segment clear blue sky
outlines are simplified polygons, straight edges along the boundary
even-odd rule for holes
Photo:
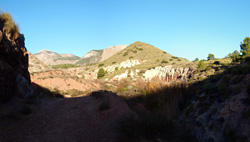
[[[48,49],[60,53],[71,53],[78,56],[82,56],[92,49],[103,49],[109,46],[118,45],[128,45],[136,41],[142,41],[153,45],[175,56],[183,57],[193,61],[196,57],[206,60],[208,53],[212,53],[218,58],[225,57],[228,53],[240,49],[239,44],[246,37],[250,37],[250,18],[249,13],[250,0],[66,0],[0,0],[0,8],[4,11],[11,13],[21,29],[21,33],[24,33],[26,40],[26,47],[30,52],[35,53],[43,49]]]

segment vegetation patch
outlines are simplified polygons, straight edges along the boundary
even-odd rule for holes
[[[65,69],[70,68],[81,67],[79,65],[71,64],[60,64],[58,65],[53,65],[52,68],[55,69]]]

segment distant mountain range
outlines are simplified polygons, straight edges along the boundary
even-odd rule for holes
[[[35,56],[46,64],[49,65],[66,64],[74,64],[81,58],[72,54],[59,54],[55,52],[49,51],[51,50],[46,50],[44,49],[39,52],[33,55],[35,55]]]
[[[107,59],[123,49],[127,47],[127,45],[117,45],[115,46],[111,46],[105,49],[101,50],[92,50],[90,51],[82,57],[81,58],[72,54],[59,54],[55,52],[48,50],[45,49],[33,55],[35,55],[35,56],[46,64],[49,65],[68,64],[78,64],[83,65],[90,64],[94,64]]]

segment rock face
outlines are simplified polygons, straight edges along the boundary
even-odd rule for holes
[[[182,80],[187,80],[190,76],[193,73],[194,69],[182,67],[173,67],[172,65],[168,65],[163,67],[161,66],[159,66],[152,69],[148,70],[144,73],[144,76],[146,80],[150,80],[154,77],[156,76],[167,81],[168,82],[178,79],[178,78]]]
[[[29,67],[28,69],[30,73],[43,71],[51,69],[50,68],[50,67],[41,61],[35,56],[29,52],[27,50],[27,52],[29,56]]]
[[[32,89],[30,85],[30,75],[28,69],[28,56],[24,41],[25,40],[24,35],[18,33],[14,33],[18,35],[17,36],[13,37],[13,33],[7,31],[11,31],[11,29],[7,29],[8,27],[8,22],[4,21],[5,20],[0,19],[0,88],[0,102],[5,102],[9,99],[14,95],[18,94],[24,97],[28,96],[32,94]]]
[[[103,52],[102,56],[101,61],[103,61],[107,59],[115,54],[123,49],[127,47],[127,45],[118,45],[114,46],[111,46],[103,50]]]
[[[79,57],[78,57],[72,54],[60,54],[53,52],[49,50],[45,50],[45,49],[35,54],[34,55],[40,60],[46,64],[49,65],[66,64],[74,64],[81,58]]]
[[[121,69],[122,68],[129,68],[134,66],[137,65],[141,64],[143,62],[140,62],[140,61],[136,59],[137,60],[128,60],[121,62],[122,63],[112,65],[104,68],[104,70],[108,71],[109,72],[115,71],[115,68]]]
[[[78,64],[92,64],[100,62],[107,59],[123,49],[127,47],[127,45],[117,45],[115,46],[111,46],[105,49],[101,50],[92,50],[86,54],[77,62],[75,63]]]
[[[101,56],[103,52],[103,50],[92,50],[85,55],[77,62],[75,63],[77,64],[81,64],[83,65],[88,64],[92,64],[97,63],[101,60]]]

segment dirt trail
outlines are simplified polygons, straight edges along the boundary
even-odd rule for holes
[[[115,129],[118,120],[132,113],[127,104],[120,98],[112,93],[106,92],[105,97],[108,101],[110,105],[109,109],[101,111],[99,110],[100,104],[105,100],[102,98],[97,98],[90,96],[75,98],[57,99],[50,101],[45,105],[42,105],[42,108],[31,114],[24,120],[20,120],[17,124],[13,125],[7,129],[2,130],[3,134],[0,134],[0,141],[12,141],[39,142],[58,142],[56,141],[75,142],[81,141],[86,142],[99,142],[106,141],[110,142],[114,141],[119,141],[118,137],[119,135]]]

